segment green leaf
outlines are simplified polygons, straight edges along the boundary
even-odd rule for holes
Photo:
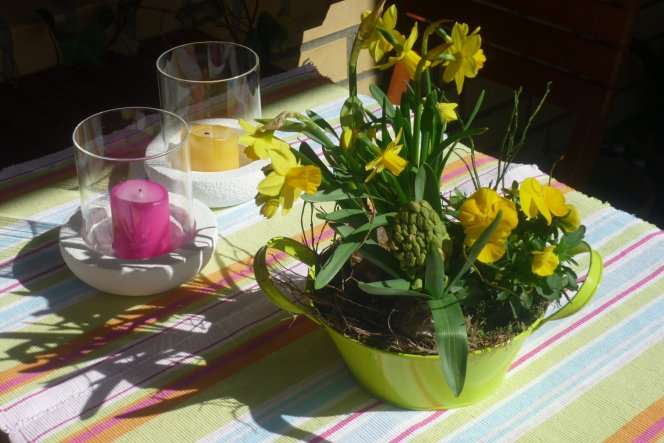
[[[364,238],[364,236],[360,234],[352,234],[342,240],[334,249],[327,261],[321,267],[315,278],[314,287],[318,290],[323,288],[334,278],[351,256],[360,246]]]
[[[440,297],[444,294],[446,276],[445,275],[444,263],[438,249],[433,242],[429,242],[426,263],[424,285],[426,292],[434,298]]]
[[[330,257],[322,267],[315,279],[315,289],[321,289],[330,282],[352,255],[365,241],[369,231],[380,226],[383,226],[389,223],[396,213],[392,212],[378,215],[373,219],[355,229],[347,235],[343,237],[342,241],[336,246]]]
[[[415,178],[414,187],[414,199],[417,201],[423,200],[425,197],[425,188],[427,181],[427,175],[425,165],[421,165],[418,171]]]
[[[465,123],[465,126],[468,127],[472,124],[477,114],[481,108],[482,103],[484,98],[485,92],[486,91],[482,90],[469,117]]]
[[[432,208],[438,213],[441,218],[443,217],[442,205],[440,191],[440,177],[435,174],[433,170],[427,163],[423,165],[427,175],[426,184],[424,191],[424,199],[428,201]]]
[[[522,292],[520,295],[520,300],[522,305],[525,309],[529,309],[532,307],[533,299],[533,295],[531,292],[527,291],[526,292]]]
[[[312,128],[311,125],[307,125],[307,127],[301,131],[304,134],[310,138],[314,141],[323,146],[331,148],[337,145],[331,141],[319,127]]]
[[[404,276],[399,263],[394,256],[387,251],[372,239],[368,239],[361,247],[358,252],[360,253],[362,257],[382,270],[387,273],[392,277],[397,278],[403,278]]]
[[[460,305],[454,296],[450,295],[442,299],[435,299],[427,301],[432,313],[436,334],[437,347],[440,358],[442,372],[450,389],[457,398],[462,391],[465,382],[468,354],[468,345],[465,319]]]
[[[410,296],[420,298],[430,298],[427,294],[413,291],[410,290],[410,281],[403,279],[395,279],[389,280],[368,283],[359,281],[358,282],[358,287],[363,291],[369,294],[384,296]]]
[[[359,215],[367,215],[367,211],[360,209],[342,209],[327,213],[316,213],[317,218],[324,220],[331,221],[329,222],[346,223],[350,219],[355,219]]]
[[[370,197],[363,191],[355,189],[351,190],[335,189],[336,190],[328,191],[322,190],[312,194],[302,194],[301,198],[305,201],[317,203],[348,200],[353,199],[364,199]]]
[[[563,288],[563,278],[560,274],[555,273],[551,275],[546,277],[546,283],[551,290],[555,292],[560,292]]]
[[[320,127],[325,130],[332,134],[337,135],[333,127],[323,118],[318,114],[311,110],[307,110],[306,113],[309,118]]]
[[[385,93],[375,84],[371,84],[369,87],[370,92],[372,96],[381,106],[384,114],[388,119],[393,120],[395,113],[395,108]]]
[[[585,235],[585,226],[581,226],[576,230],[569,233],[565,233],[562,237],[558,248],[563,251],[567,252],[571,255],[588,251],[582,243]]]

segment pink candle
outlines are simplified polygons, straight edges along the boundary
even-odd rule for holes
[[[139,259],[151,257],[172,251],[168,191],[160,183],[139,179],[132,179],[121,182],[113,187],[110,194],[113,232],[113,249],[116,256],[122,258]]]

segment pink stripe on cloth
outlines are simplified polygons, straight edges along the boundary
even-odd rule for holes
[[[425,426],[429,423],[433,421],[441,416],[449,410],[441,410],[434,412],[423,420],[413,425],[391,440],[392,443],[396,443],[400,442],[413,433],[418,429]]]
[[[458,176],[467,172],[466,166],[454,170],[448,173],[442,175],[441,182],[444,180],[453,178]],[[475,163],[478,166],[480,166],[493,161],[497,161],[491,157],[483,157],[476,160]]]
[[[634,243],[613,257],[604,264],[604,267],[606,267],[621,259],[622,258],[632,251],[638,248],[642,245],[647,242],[651,239],[659,235],[664,234],[664,230],[660,230],[651,233],[645,237]]]
[[[664,272],[664,265],[643,279],[637,282],[624,291],[612,298],[596,309],[578,320],[557,334],[551,337],[540,345],[518,359],[511,365],[510,370],[514,369],[540,352],[545,348],[593,318],[630,294],[654,279]]]
[[[37,248],[32,249],[26,252],[21,252],[21,257],[22,259],[33,255],[55,245],[59,243],[59,240],[54,240],[45,243]],[[0,262],[0,267],[6,266],[18,260],[18,255],[17,255],[3,262]]]
[[[255,341],[249,346],[244,347],[222,358],[199,371],[195,371],[187,377],[180,380],[169,389],[163,389],[154,395],[147,398],[123,412],[126,415],[159,402],[170,394],[176,393],[197,379],[214,370],[221,365],[248,353],[272,338],[281,334],[290,324],[284,324],[278,326],[268,334]],[[146,383],[157,376],[182,364],[191,358],[190,354],[181,358],[169,366],[166,366],[158,372],[149,375],[139,382],[116,393],[88,407],[79,413],[81,414],[98,407]],[[281,312],[282,310],[278,309],[266,315],[253,321],[215,341],[191,353],[197,356],[224,341],[228,340],[244,330]],[[124,417],[115,415],[89,428],[74,441],[85,441],[89,439],[120,422]],[[35,441],[39,439],[68,423],[79,418],[78,413],[52,426],[36,436]],[[301,317],[296,319],[292,322],[302,321]]]
[[[650,442],[660,434],[664,429],[664,417],[663,417],[643,432],[640,436],[633,440],[634,443],[646,443]]]
[[[307,442],[312,443],[316,443],[323,442],[325,438],[330,436],[347,425],[351,422],[358,418],[363,414],[384,404],[382,401],[376,401],[362,408],[346,417],[346,418],[324,432],[312,439]]]
[[[515,361],[510,367],[510,371],[522,364],[555,342],[595,316],[616,302],[655,278],[664,271],[664,265],[642,280],[638,282],[597,309],[579,320],[569,327],[552,337],[530,352]],[[411,426],[396,437],[392,442],[399,442],[442,415],[443,411],[436,411],[421,421]]]
[[[114,333],[96,340],[86,347],[63,356],[55,362],[44,367],[39,371],[27,373],[0,385],[0,392],[17,384],[24,383],[53,369],[54,364],[61,365],[82,355],[87,355],[96,348],[109,343],[114,337],[124,335],[162,315],[157,315],[143,318],[129,325],[119,329]],[[242,290],[232,294],[217,302],[207,306],[203,309],[188,316],[176,323],[113,353],[93,364],[85,367],[67,376],[60,381],[61,383],[69,380],[133,348],[157,337],[185,323],[191,319],[241,295],[248,290],[256,288],[257,283]],[[235,283],[248,276],[254,274],[253,267],[251,266],[234,273],[222,280],[229,283]],[[0,411],[5,412],[28,400],[48,391],[49,387],[47,386],[20,399],[4,408],[0,408]],[[321,241],[332,237],[333,229],[326,229],[314,240]],[[268,265],[286,256],[286,252],[272,255],[267,261]],[[180,302],[169,306],[169,314],[175,309],[183,307],[183,303]],[[209,288],[203,288],[192,292],[197,295],[207,294]],[[188,298],[189,304],[193,302],[193,298]],[[292,270],[293,266],[285,269]]]
[[[65,268],[66,264],[62,263],[49,268],[42,271],[27,278],[22,278],[22,280],[18,281],[0,289],[0,295],[10,291],[20,286],[24,286],[25,284],[45,275],[46,274]]]

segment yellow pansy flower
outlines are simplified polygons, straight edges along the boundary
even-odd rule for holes
[[[263,196],[262,202],[269,207],[261,208],[261,212],[269,218],[276,213],[275,201],[267,197],[278,197],[279,203],[282,207],[282,214],[287,214],[292,207],[295,200],[304,192],[311,194],[316,192],[322,180],[321,172],[319,168],[310,165],[304,166],[300,165],[292,152],[280,150],[270,150],[269,154],[272,170],[257,186],[259,194]]]
[[[270,150],[276,150],[289,151],[290,147],[286,142],[274,136],[274,130],[262,131],[261,125],[255,126],[244,120],[240,119],[239,124],[247,133],[239,137],[238,141],[246,146],[245,151],[246,156],[253,160],[264,159],[268,158]]]
[[[455,61],[447,61],[444,63],[445,69],[443,73],[443,80],[448,83],[454,80],[456,85],[457,93],[460,94],[463,87],[465,77],[474,78],[486,60],[481,45],[481,38],[478,33],[481,28],[477,28],[468,36],[469,29],[467,24],[463,24],[455,23],[451,33],[452,45],[445,51],[455,57]]]
[[[408,162],[398,155],[404,145],[398,145],[403,131],[401,129],[396,138],[390,142],[383,152],[378,155],[375,159],[371,161],[365,166],[365,170],[371,172],[364,182],[370,181],[376,174],[381,172],[386,168],[396,176],[402,172]]]
[[[534,274],[544,277],[552,275],[559,264],[559,258],[554,252],[555,246],[547,246],[541,251],[536,251],[532,252],[533,256],[533,260],[531,269]]]
[[[581,219],[580,214],[578,210],[575,206],[571,205],[567,205],[569,212],[561,220],[561,225],[563,229],[567,232],[574,232],[580,227],[581,223]]]
[[[458,103],[451,103],[441,102],[436,104],[436,106],[443,121],[449,122],[456,121],[458,118],[457,114],[455,110],[458,106]]]
[[[550,226],[552,219],[552,214],[558,217],[562,217],[568,214],[570,209],[568,205],[566,205],[564,195],[558,190],[548,185],[542,186],[535,178],[527,178],[522,183],[519,190],[519,195],[522,211],[530,218],[536,217],[540,213]]]
[[[502,219],[486,246],[482,250],[477,258],[480,262],[487,263],[495,262],[504,255],[506,239],[510,233],[518,224],[517,212],[513,203],[498,194],[495,190],[487,188],[481,188],[463,202],[460,208],[459,219],[464,229],[465,237],[464,242],[468,247],[472,246],[486,229],[495,219],[499,210],[502,210]]]

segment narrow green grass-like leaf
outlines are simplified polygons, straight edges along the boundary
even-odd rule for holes
[[[316,217],[320,219],[338,223],[345,223],[352,219],[356,219],[358,215],[367,215],[367,212],[361,209],[340,209],[335,211],[327,213],[317,213]]]
[[[428,245],[424,284],[425,291],[435,298],[441,297],[444,293],[446,277],[445,272],[444,263],[438,249],[432,241]]]
[[[363,291],[369,294],[384,296],[410,296],[412,297],[429,299],[431,297],[427,294],[410,290],[410,281],[403,279],[395,279],[391,280],[387,280],[369,283],[358,281],[358,287]]]
[[[415,178],[414,187],[414,199],[417,201],[424,199],[425,193],[425,187],[427,183],[427,174],[426,170],[425,165],[421,165],[418,171]]]
[[[343,239],[334,249],[327,261],[322,265],[320,271],[317,273],[314,284],[316,290],[321,289],[327,285],[337,274],[355,251],[359,248],[365,236],[360,233],[354,233]]]
[[[467,332],[464,317],[460,304],[451,294],[442,299],[432,299],[427,302],[432,312],[436,334],[437,347],[440,358],[441,368],[447,383],[454,395],[458,397],[464,388],[467,367],[468,351]]]
[[[398,260],[375,241],[371,239],[368,239],[361,247],[358,252],[360,253],[362,257],[382,270],[394,278],[403,278],[404,276],[401,270]]]
[[[369,197],[363,190],[350,190],[336,189],[330,192],[320,191],[313,194],[302,194],[301,198],[305,201],[310,202],[317,203],[348,200],[360,198],[360,199]]]
[[[315,280],[315,288],[320,289],[329,283],[353,254],[365,242],[369,230],[388,224],[391,219],[395,216],[394,212],[391,213],[381,214],[377,216],[369,222],[357,228],[347,235],[343,237],[342,241],[336,246],[330,257],[322,267]]]
[[[393,119],[395,114],[395,108],[385,93],[381,89],[381,88],[374,84],[372,84],[368,87],[373,98],[380,104],[382,104],[382,108],[384,113],[389,119]]]
[[[426,185],[424,189],[423,197],[438,214],[441,218],[443,217],[441,196],[440,193],[440,176],[436,175],[432,169],[427,163],[422,166],[426,173]]]
[[[309,118],[316,124],[323,129],[334,135],[338,138],[337,134],[333,127],[323,118],[318,114],[311,110],[307,110],[306,113]]]

